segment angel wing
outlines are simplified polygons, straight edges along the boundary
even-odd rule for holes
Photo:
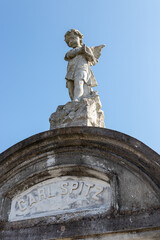
[[[96,65],[96,63],[97,63],[99,58],[101,55],[101,50],[105,47],[105,43],[104,45],[94,46],[96,47],[91,47],[91,49],[96,60],[93,64],[92,62],[92,65]]]

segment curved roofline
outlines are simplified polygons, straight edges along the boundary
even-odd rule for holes
[[[12,153],[22,148],[22,147],[26,147],[28,144],[33,143],[36,141],[44,139],[49,137],[58,136],[56,135],[70,134],[70,129],[74,130],[72,132],[76,133],[77,130],[80,130],[81,133],[87,133],[89,128],[91,134],[94,130],[94,134],[96,133],[101,136],[105,136],[113,139],[116,137],[117,140],[125,142],[129,140],[130,138],[130,144],[134,146],[135,142],[135,141],[141,145],[136,146],[138,147],[143,146],[147,152],[149,151],[156,155],[160,157],[160,156],[158,153],[148,146],[141,141],[131,136],[115,130],[105,128],[93,127],[88,127],[82,126],[84,127],[68,127],[55,129],[42,132],[35,134],[29,137],[24,139],[25,140],[20,141],[8,148],[4,151],[0,153],[0,161],[2,156],[3,159],[3,156],[7,153]]]
[[[63,145],[64,140],[67,145],[67,139],[72,137],[73,141],[70,141],[70,144],[74,144],[74,139],[78,139],[83,140],[79,143],[82,147],[84,139],[86,142],[90,140],[95,144],[99,144],[99,147],[102,148],[102,144],[106,151],[110,151],[123,157],[126,156],[130,159],[131,163],[137,166],[141,170],[145,172],[156,184],[160,189],[160,177],[159,179],[160,171],[160,155],[140,141],[130,136],[117,131],[112,130],[108,129],[93,127],[68,127],[66,128],[61,128],[47,131],[39,133],[23,140],[14,145],[6,150],[0,154],[0,165],[1,167],[5,161],[9,158],[11,158],[14,154],[18,153],[31,146],[36,145],[42,143],[42,141],[45,146],[49,143],[45,142],[47,140],[53,143],[57,138],[56,142],[61,142],[61,148]]]

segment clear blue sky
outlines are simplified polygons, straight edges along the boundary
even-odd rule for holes
[[[63,105],[70,101],[67,90],[65,87],[65,78],[67,62],[64,61],[64,55],[69,49],[64,41],[64,33],[71,28],[79,29],[84,35],[84,43],[89,46],[94,46],[106,43],[106,47],[104,48],[98,64],[92,68],[97,81],[99,85],[96,89],[99,93],[105,115],[105,123],[107,128],[119,131],[134,137],[143,142],[154,150],[160,153],[160,39],[160,0],[83,0],[79,1],[75,0],[0,0],[0,115],[0,152],[5,150],[14,144],[32,135],[45,131],[49,129],[49,117],[56,109],[58,105]]]

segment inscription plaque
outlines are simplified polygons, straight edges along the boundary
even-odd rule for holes
[[[12,199],[11,210],[9,216],[9,221],[14,221],[33,218],[44,216],[47,216],[63,212],[82,211],[88,209],[105,208],[107,211],[111,206],[111,187],[109,183],[95,178],[87,177],[81,177],[65,176],[51,179],[35,185]]]

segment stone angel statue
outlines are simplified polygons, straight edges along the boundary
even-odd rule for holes
[[[72,101],[79,101],[83,98],[91,96],[94,94],[92,87],[98,86],[97,85],[97,83],[90,66],[96,65],[101,54],[101,50],[106,45],[102,45],[94,47],[87,47],[84,43],[82,46],[82,41],[83,35],[78,30],[72,29],[68,31],[67,31],[65,35],[65,40],[68,46],[73,48],[71,50],[67,52],[65,56],[65,60],[68,61],[67,72],[65,79],[66,79],[66,87],[68,88],[70,97]]]

